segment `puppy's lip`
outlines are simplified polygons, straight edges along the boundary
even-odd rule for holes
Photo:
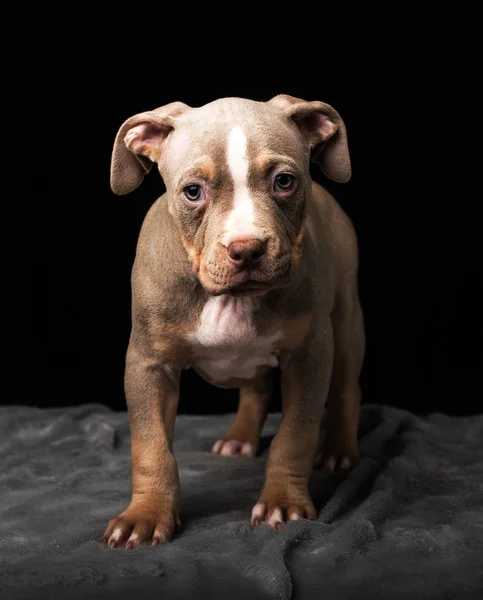
[[[274,287],[267,283],[263,282],[256,281],[249,279],[248,280],[231,288],[229,291],[230,294],[234,296],[254,296],[263,295],[267,293]]]

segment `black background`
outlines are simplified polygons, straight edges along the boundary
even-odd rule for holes
[[[165,188],[155,168],[136,192],[117,198],[109,189],[110,154],[117,129],[128,116],[178,99],[195,107],[220,97],[239,96],[264,101],[279,93],[328,102],[338,110],[346,122],[353,168],[352,180],[343,186],[331,182],[315,169],[312,175],[335,195],[354,222],[360,245],[360,290],[367,331],[367,353],[362,379],[364,402],[388,403],[422,413],[436,411],[463,414],[480,411],[481,336],[479,314],[481,310],[480,228],[477,216],[478,191],[471,189],[470,153],[464,137],[471,123],[472,79],[447,59],[447,42],[415,29],[398,34],[389,28],[385,35],[335,47],[322,33],[286,37],[277,25],[237,30],[227,28],[210,37],[188,27],[167,42],[164,29],[149,31],[150,37],[159,36],[159,47],[148,52],[135,34],[129,34],[129,18],[115,48],[104,44],[104,28],[93,25],[77,34],[72,28],[43,32],[19,81],[20,94],[28,106],[20,137],[26,137],[28,161],[9,201],[15,214],[3,223],[8,245],[5,275],[9,303],[4,322],[7,339],[6,390],[1,402],[48,406],[100,402],[124,410],[123,369],[130,328],[130,274],[138,234],[145,212]],[[191,372],[183,378],[180,412],[222,412],[235,409],[236,393],[207,386]],[[277,394],[271,408],[279,407]]]

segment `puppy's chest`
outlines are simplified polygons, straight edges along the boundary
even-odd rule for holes
[[[248,380],[253,378],[260,367],[277,367],[278,359],[275,344],[282,334],[278,331],[262,336],[257,333],[255,322],[256,299],[248,297],[238,298],[226,295],[208,298],[201,314],[197,329],[190,337],[192,349],[192,365],[210,380],[219,384],[231,380]]]

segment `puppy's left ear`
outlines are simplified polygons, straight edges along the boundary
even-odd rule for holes
[[[281,94],[268,101],[282,110],[288,118],[298,126],[303,136],[307,141],[311,149],[311,159],[319,164],[326,176],[337,182],[344,183],[350,180],[351,174],[351,166],[345,124],[337,111],[328,104],[317,101],[309,102],[287,95]]]

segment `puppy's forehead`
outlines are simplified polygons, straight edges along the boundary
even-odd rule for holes
[[[201,107],[193,109],[179,119],[176,129],[169,143],[169,150],[165,161],[168,168],[176,165],[176,169],[189,168],[196,159],[208,162],[212,161],[217,165],[226,163],[229,140],[234,138],[231,134],[235,128],[240,132],[239,139],[244,138],[249,160],[263,152],[284,153],[290,156],[304,156],[302,141],[297,129],[283,114],[278,108],[265,103],[236,98],[224,98]]]

